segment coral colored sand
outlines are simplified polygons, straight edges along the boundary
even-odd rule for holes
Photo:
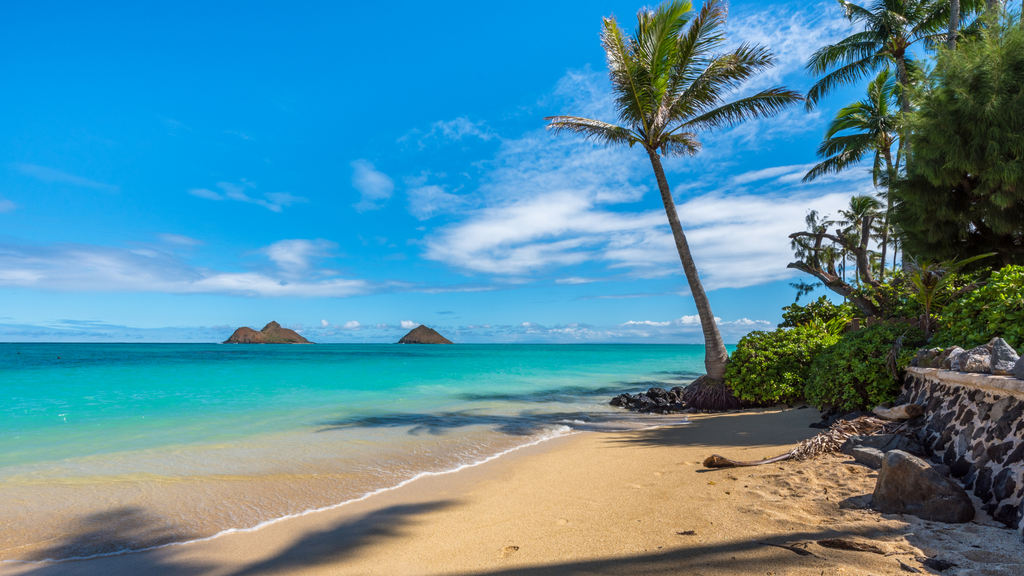
[[[818,431],[807,426],[819,417],[815,410],[787,409],[697,416],[686,426],[617,433],[582,433],[543,443],[469,469],[415,481],[403,487],[334,509],[279,522],[253,532],[227,535],[212,540],[112,557],[46,564],[0,563],[0,575],[121,575],[190,576],[280,574],[308,575],[501,574],[614,574],[759,575],[909,574],[900,564],[936,575],[919,563],[927,555],[958,564],[942,574],[1024,574],[1024,549],[1019,534],[993,524],[983,512],[975,522],[955,527],[857,508],[858,498],[872,491],[877,473],[839,456],[752,468],[705,470],[700,462],[712,452],[744,461],[774,456]],[[830,549],[815,543],[824,538],[846,538],[871,543],[882,553]],[[796,546],[807,555],[769,544]]]

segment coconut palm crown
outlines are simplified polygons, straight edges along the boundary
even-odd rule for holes
[[[728,356],[687,244],[661,162],[661,156],[693,156],[701,149],[698,132],[732,126],[748,119],[771,116],[803,99],[799,93],[780,87],[773,87],[745,97],[726,99],[748,80],[774,64],[774,57],[766,47],[744,44],[729,51],[722,51],[727,10],[722,0],[707,0],[697,14],[688,0],[675,0],[639,12],[637,28],[632,36],[626,36],[614,18],[604,18],[601,37],[618,114],[618,124],[574,116],[554,116],[545,119],[553,132],[570,131],[606,145],[639,145],[648,153],[686,277],[700,317],[706,348],[705,365],[709,379],[722,381]]]
[[[932,45],[946,41],[951,9],[949,0],[872,0],[863,6],[847,0],[838,0],[848,21],[860,26],[862,30],[834,44],[826,45],[813,54],[806,65],[807,71],[821,77],[807,93],[807,108],[812,108],[821,99],[838,87],[855,83],[867,75],[884,67],[895,66],[899,83],[905,88],[910,86],[912,70],[916,67],[909,50],[917,43],[927,43]],[[983,8],[984,0],[961,0],[958,4],[958,22],[962,22]],[[902,91],[901,112],[910,112],[909,89]]]

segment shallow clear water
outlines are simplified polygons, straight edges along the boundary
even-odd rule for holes
[[[0,560],[80,557],[207,537],[232,528],[250,528],[272,519],[338,504],[400,483],[422,473],[450,470],[541,439],[580,430],[618,429],[679,421],[666,417],[630,415],[606,405],[609,397],[622,392],[686,384],[703,371],[702,345],[463,345],[441,346],[356,345],[285,346],[130,344],[0,344],[0,503]]]

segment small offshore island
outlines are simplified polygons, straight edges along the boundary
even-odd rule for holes
[[[223,344],[314,344],[291,329],[283,328],[275,321],[270,321],[262,330],[258,332],[248,327],[239,327]]]
[[[449,340],[434,330],[424,325],[421,325],[412,330],[399,340],[398,344],[454,344]]]

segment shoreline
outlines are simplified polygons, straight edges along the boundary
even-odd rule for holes
[[[701,460],[712,453],[752,460],[774,455],[818,431],[806,427],[819,416],[813,410],[769,409],[693,416],[690,424],[624,432],[576,433],[533,444],[453,473],[437,474],[326,511],[285,519],[254,531],[230,533],[215,539],[108,557],[52,563],[0,563],[0,576],[48,576],[144,574],[203,576],[357,574],[763,574],[779,570],[798,576],[828,574],[903,574],[898,561],[923,569],[913,559],[936,555],[952,558],[960,567],[942,574],[1000,574],[1023,568],[1022,547],[1010,531],[979,522],[962,525],[942,525],[842,505],[872,490],[874,472],[836,456],[802,462],[743,469],[703,470]],[[890,555],[827,549],[815,544],[816,539],[838,537],[873,541]],[[812,555],[802,557],[783,546],[804,546]],[[971,546],[985,545],[983,558]]]

